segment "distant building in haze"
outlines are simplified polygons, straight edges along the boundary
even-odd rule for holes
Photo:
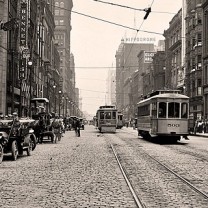
[[[119,111],[123,111],[126,106],[125,107],[124,100],[124,96],[126,92],[124,90],[125,81],[137,70],[138,70],[138,58],[137,56],[142,50],[147,51],[154,51],[154,44],[152,43],[132,43],[124,42],[124,39],[122,39],[118,49],[115,56],[116,58],[116,104]]]
[[[117,105],[116,104],[116,89],[115,91],[116,87],[116,71],[115,69],[111,69],[108,71],[107,82],[106,80],[107,88],[107,93],[106,100],[107,104]]]

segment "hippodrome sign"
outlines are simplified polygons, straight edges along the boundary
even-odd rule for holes
[[[156,38],[154,37],[125,37],[124,40],[125,43],[152,43],[156,42]]]

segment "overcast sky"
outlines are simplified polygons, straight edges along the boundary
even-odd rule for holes
[[[74,55],[75,61],[76,85],[80,90],[80,94],[83,99],[82,101],[83,105],[82,110],[94,115],[99,106],[105,104],[106,90],[106,82],[108,70],[113,66],[115,68],[115,54],[121,42],[122,37],[135,37],[135,31],[124,27],[128,27],[147,31],[159,33],[163,34],[164,30],[168,28],[170,21],[182,6],[182,0],[103,0],[103,2],[108,2],[138,9],[145,9],[152,5],[152,11],[146,21],[142,21],[146,12],[111,5],[92,0],[73,0],[72,16],[71,47],[71,51]],[[146,33],[138,31],[137,37],[154,37],[156,40],[155,44],[157,45],[157,41],[164,38],[163,36],[152,33]],[[123,27],[97,20],[93,18],[98,18],[107,21],[124,26]],[[81,15],[82,14],[94,17],[92,18],[88,17]]]

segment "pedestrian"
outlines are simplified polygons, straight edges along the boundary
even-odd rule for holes
[[[75,135],[78,137],[80,137],[80,122],[79,118],[76,118],[74,124],[75,131]]]
[[[59,142],[61,139],[61,127],[58,115],[56,115],[52,123],[52,126],[55,137],[55,143],[57,142],[57,138]]]

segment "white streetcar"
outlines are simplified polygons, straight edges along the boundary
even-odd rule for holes
[[[186,138],[189,133],[188,128],[189,101],[189,97],[185,95],[179,93],[179,90],[159,90],[161,91],[156,91],[152,93],[147,97],[143,100],[139,102],[137,106],[138,112],[137,124],[138,134],[145,138],[150,138],[154,136],[163,136],[168,139],[169,138],[176,140],[180,140],[180,137],[183,136]]]

